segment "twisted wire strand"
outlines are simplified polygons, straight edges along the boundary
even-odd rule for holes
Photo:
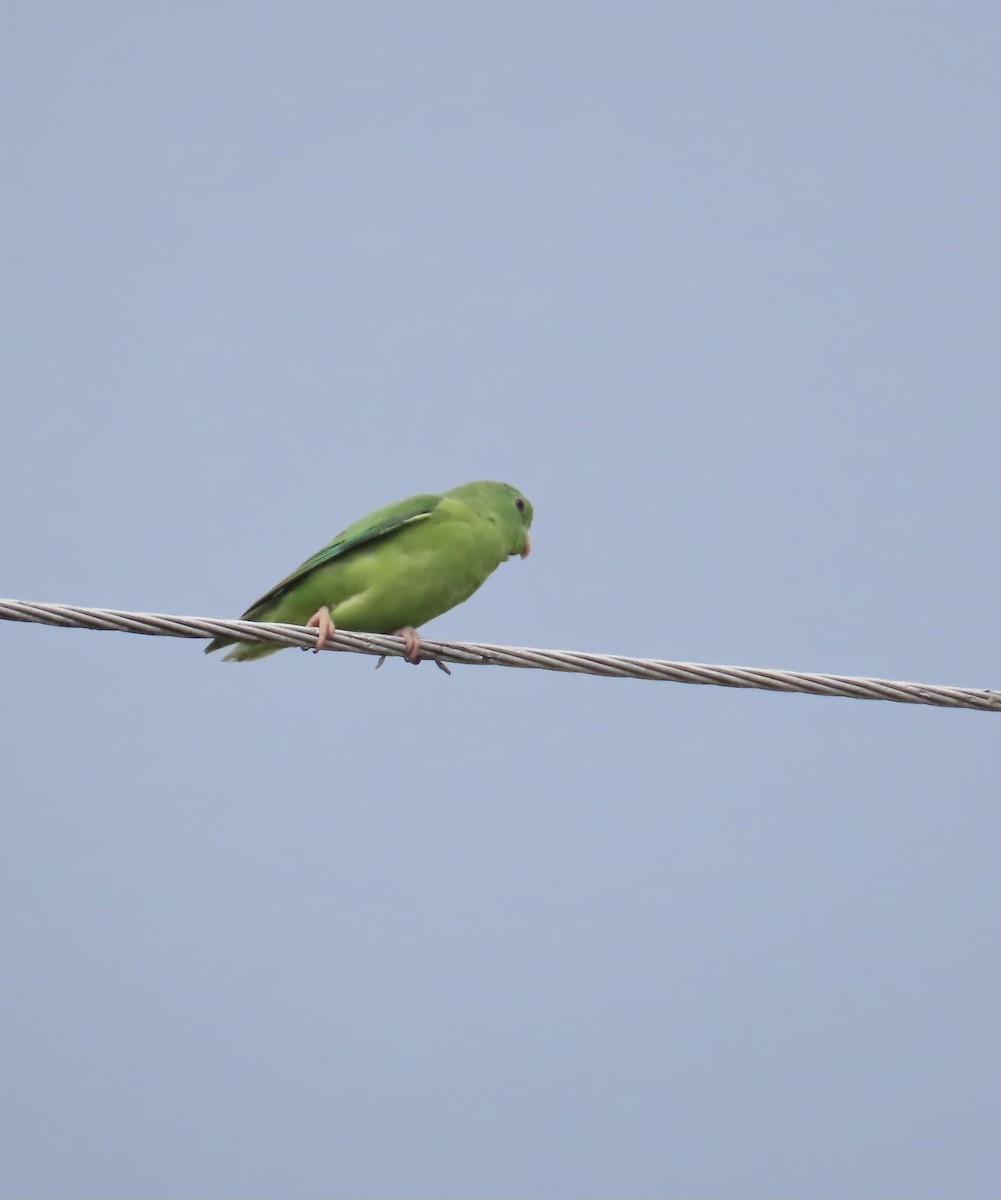
[[[421,637],[422,658],[444,664],[507,666],[615,677],[765,690],[1001,712],[1001,691],[785,670],[691,663],[582,652],[440,641]],[[316,648],[316,629],[289,624],[184,616],[0,599],[0,619],[72,628],[118,631],[146,635],[191,638],[233,637],[241,641]],[[405,646],[401,636],[338,631],[323,649],[377,656],[404,656]]]

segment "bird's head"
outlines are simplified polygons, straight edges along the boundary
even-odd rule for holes
[[[477,481],[454,489],[446,494],[462,501],[483,517],[503,530],[505,539],[509,547],[508,556],[528,557],[531,546],[529,531],[533,518],[533,507],[526,497],[516,488],[508,484],[495,481]]]

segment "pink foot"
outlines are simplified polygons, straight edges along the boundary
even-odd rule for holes
[[[318,631],[317,644],[314,653],[322,649],[327,641],[335,633],[335,626],[331,618],[329,609],[323,606],[306,622],[307,627],[316,627]]]
[[[419,664],[421,660],[420,653],[421,640],[416,630],[411,627],[406,627],[397,631],[397,634],[403,638],[406,652],[405,655],[406,660],[415,665]]]

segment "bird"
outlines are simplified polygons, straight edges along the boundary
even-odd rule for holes
[[[317,629],[316,650],[322,649],[336,629],[402,635],[409,663],[421,662],[421,640],[416,628],[467,600],[508,557],[528,557],[533,506],[519,490],[503,482],[475,481],[444,492],[415,495],[378,509],[352,524],[247,608],[241,620],[302,624]],[[206,647],[205,654],[232,646],[224,661],[253,661],[286,648],[268,643],[245,643],[228,636],[217,636]]]

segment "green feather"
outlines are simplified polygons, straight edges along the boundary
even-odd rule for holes
[[[386,633],[423,624],[467,599],[507,557],[527,554],[533,506],[516,490],[507,484],[484,481],[467,484],[444,493],[417,495],[380,509],[355,522],[249,607],[241,619],[305,624],[322,606],[328,608],[335,626],[346,630]],[[242,643],[221,636],[208,644],[207,653],[232,645],[226,661],[244,661],[263,657],[281,648],[261,643]]]

